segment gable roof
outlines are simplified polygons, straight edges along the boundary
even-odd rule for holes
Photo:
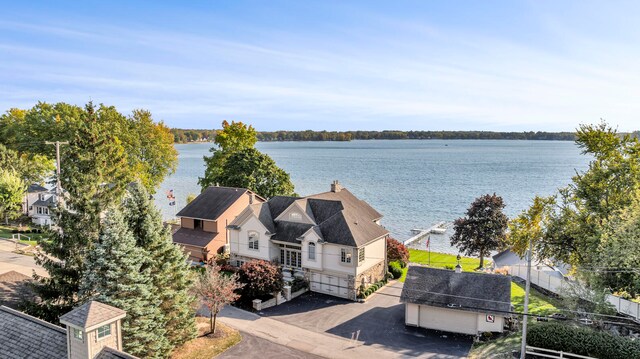
[[[62,358],[67,358],[67,341],[66,330],[60,327],[12,309],[0,305],[0,340],[2,357],[13,358],[31,358],[35,359]]]
[[[51,207],[55,205],[54,196],[52,196],[54,195],[50,196],[45,200],[38,200],[32,204],[34,206]]]
[[[46,192],[50,191],[48,189],[36,183],[35,183],[28,185],[27,192],[29,193]]]
[[[389,233],[386,229],[374,222],[383,216],[365,202],[359,199],[342,187],[339,191],[322,193],[302,198],[298,197],[276,196],[263,203],[250,206],[250,210],[246,211],[229,225],[230,228],[239,228],[251,214],[255,215],[273,235],[271,239],[284,242],[299,243],[299,238],[312,228],[324,242],[356,247],[360,247]],[[301,223],[276,218],[293,206],[300,207],[314,223]]]
[[[246,193],[254,193],[244,188],[220,187],[213,186],[207,188],[190,203],[177,213],[177,217],[184,217],[211,220],[215,220],[221,215],[241,197]]]
[[[401,296],[401,302],[427,305],[439,307],[446,307],[465,311],[502,313],[509,312],[511,308],[511,281],[509,276],[490,274],[465,272],[457,273],[451,270],[431,268],[418,266],[410,266],[407,275]]]
[[[66,325],[70,325],[88,330],[95,326],[109,321],[113,321],[122,318],[126,315],[125,311],[94,300],[85,303],[60,317],[60,322]]]

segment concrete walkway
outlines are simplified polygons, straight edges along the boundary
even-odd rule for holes
[[[350,341],[340,337],[329,334],[318,333],[255,314],[230,306],[226,306],[219,315],[220,321],[236,329],[267,340],[282,345],[305,352],[328,358],[402,358],[402,355],[379,347],[366,346],[359,342]]]

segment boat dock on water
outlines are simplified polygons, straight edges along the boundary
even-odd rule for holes
[[[407,245],[408,244],[421,239],[430,234],[444,234],[447,229],[447,222],[440,222],[427,229],[411,229],[411,233],[415,235],[408,239],[403,241],[403,244]]]

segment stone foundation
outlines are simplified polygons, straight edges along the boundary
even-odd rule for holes
[[[357,275],[355,282],[355,288],[357,293],[361,286],[367,287],[370,285],[383,280],[387,272],[386,268],[385,261],[381,261],[363,272]]]

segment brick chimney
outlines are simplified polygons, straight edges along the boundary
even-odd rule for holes
[[[337,181],[339,180],[334,180],[331,185],[331,192],[337,193],[341,191],[343,188],[343,186]]]

